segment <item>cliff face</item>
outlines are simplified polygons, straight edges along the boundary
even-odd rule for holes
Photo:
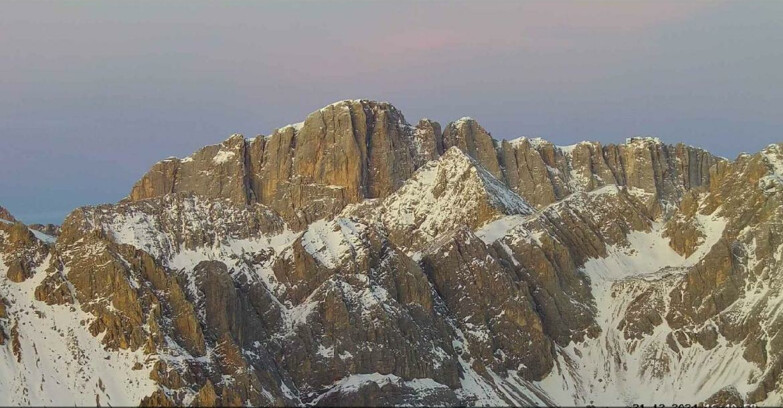
[[[602,145],[596,142],[584,142],[569,146],[561,147],[540,139],[494,140],[474,119],[464,118],[446,126],[443,137],[445,146],[455,146],[477,160],[498,179],[504,181],[508,187],[538,207],[548,205],[576,192],[589,191],[608,185],[616,185],[639,189],[658,201],[677,203],[685,191],[708,184],[710,167],[723,160],[697,148],[680,144],[672,146],[664,144],[654,138],[629,138],[624,145]]]
[[[560,147],[539,139],[496,140],[472,119],[464,118],[443,127],[425,118],[412,127],[391,104],[345,100],[312,113],[304,122],[249,141],[237,135],[183,159],[167,159],[153,166],[121,203],[75,209],[61,226],[25,226],[0,208],[0,405],[61,403],[65,394],[76,404],[149,405],[618,405],[634,403],[686,402],[782,404],[783,326],[781,277],[783,238],[783,145],[773,145],[761,152],[729,161],[692,147],[645,138],[605,146],[592,142]]]
[[[409,126],[399,111],[389,104],[362,100],[338,102],[312,113],[301,123],[278,129],[269,137],[259,136],[249,142],[237,134],[219,145],[208,146],[186,159],[169,159],[157,164],[133,187],[129,199],[135,201],[176,192],[189,192],[213,198],[227,198],[236,204],[257,203],[267,205],[290,220],[304,225],[316,219],[334,215],[346,205],[368,198],[385,197],[395,190],[420,166],[439,154],[439,125],[424,121],[416,127]]]
[[[442,132],[439,124],[426,119],[413,126],[407,123],[401,113],[389,104],[361,100],[339,102],[312,113],[304,122],[278,129],[269,137],[260,136],[249,141],[236,134],[218,146],[209,146],[184,159],[171,158],[158,163],[133,187],[128,199],[135,201],[176,192],[189,192],[213,198],[227,198],[238,204],[257,203],[268,205],[291,222],[300,225],[339,213],[347,204],[360,202],[365,199],[386,197],[397,189],[420,167],[455,147],[474,159],[488,172],[536,207],[543,207],[576,192],[589,191],[608,185],[626,186],[649,194],[648,205],[660,211],[677,203],[688,190],[709,184],[711,166],[724,161],[700,149],[684,145],[666,145],[654,138],[632,138],[622,145],[603,145],[593,142],[584,142],[572,146],[560,147],[539,139],[496,140],[472,118],[464,118],[448,124]]]

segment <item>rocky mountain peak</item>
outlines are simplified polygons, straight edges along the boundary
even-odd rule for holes
[[[427,118],[409,125],[400,111],[384,101],[344,100],[319,109],[300,122],[251,139],[236,135],[184,158],[169,158],[154,165],[120,203],[78,208],[61,226],[26,226],[0,210],[0,405],[46,405],[66,403],[128,405],[328,405],[536,405],[627,405],[634,403],[783,404],[783,362],[783,256],[783,143],[730,161],[685,144],[670,145],[653,138],[631,138],[622,144],[578,143],[562,147],[540,138],[496,139],[474,119],[463,118],[443,126]]]
[[[296,225],[337,213],[346,205],[367,198],[384,197],[394,191],[421,165],[437,154],[436,125],[427,122],[418,130],[407,123],[401,113],[389,103],[364,100],[348,100],[331,104],[312,113],[300,124],[279,128],[267,137],[257,137],[250,142],[239,136],[233,136],[220,145],[208,146],[185,159],[165,161],[157,164],[134,186],[128,199],[136,201],[174,192],[188,192],[215,198],[228,198],[237,204],[260,203],[270,206]]]
[[[10,222],[17,222],[17,221],[9,211],[3,207],[0,206],[0,220],[4,220]]]
[[[311,221],[339,213],[346,205],[368,199],[386,197],[398,188],[419,168],[455,147],[472,157],[488,172],[533,205],[540,208],[576,192],[589,191],[608,185],[626,186],[648,194],[648,207],[663,211],[677,204],[685,192],[708,184],[712,165],[722,160],[700,149],[682,145],[666,145],[656,138],[644,137],[629,138],[625,144],[604,146],[597,142],[582,142],[568,146],[558,146],[539,138],[522,138],[509,141],[497,140],[473,118],[465,117],[441,127],[437,122],[424,119],[411,126],[399,110],[389,103],[366,100],[344,100],[326,106],[309,114],[303,122],[278,128],[269,136],[261,136],[249,141],[236,134],[219,145],[208,146],[184,159],[169,159],[156,164],[133,188],[128,199],[135,201],[176,192],[188,192],[215,198],[227,198],[238,204],[257,203],[268,205],[295,225],[304,225]]]
[[[764,148],[760,153],[764,161],[768,164],[770,168],[773,173],[779,175],[783,175],[783,143],[778,144],[771,144]]]
[[[503,216],[516,214],[523,215],[532,213],[533,209],[524,199],[507,188],[505,184],[498,180],[474,159],[456,147],[451,147],[439,158],[428,163],[420,169],[395,192],[382,200],[375,206],[362,208],[362,212],[371,214],[370,218],[381,224],[392,242],[411,253],[421,250],[439,236],[466,226],[472,230]]]

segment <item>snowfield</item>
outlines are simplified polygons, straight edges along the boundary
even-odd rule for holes
[[[138,405],[142,398],[154,392],[158,387],[148,375],[156,359],[140,351],[106,351],[101,343],[102,336],[93,337],[86,328],[95,317],[82,311],[79,305],[50,305],[34,299],[34,290],[46,276],[47,261],[34,272],[33,277],[21,283],[9,282],[6,277],[6,267],[0,260],[0,292],[9,303],[8,314],[17,321],[21,352],[19,360],[13,353],[9,340],[6,346],[0,349],[0,405],[6,406],[23,405],[44,406],[49,405],[94,405],[131,406]]]

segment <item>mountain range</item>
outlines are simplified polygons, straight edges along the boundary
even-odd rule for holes
[[[312,112],[304,121],[249,140],[239,134],[182,158],[168,158],[153,165],[118,203],[76,208],[60,225],[24,225],[0,207],[0,405],[317,405],[422,405],[426,406],[519,405],[738,404],[783,405],[783,143],[730,160],[684,144],[668,145],[655,138],[630,138],[623,144],[580,143],[563,147],[535,137],[500,141],[469,117],[445,125],[424,118],[412,126],[394,106],[384,102],[349,99]]]

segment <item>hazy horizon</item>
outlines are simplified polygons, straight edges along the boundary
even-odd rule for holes
[[[337,100],[362,98],[392,102],[412,124],[424,116],[444,124],[471,115],[496,138],[541,137],[563,146],[587,139],[614,144],[636,135],[656,136],[668,143],[684,142],[734,160],[740,152],[754,152],[773,142],[782,142],[783,51],[778,45],[783,39],[783,2],[421,2],[304,2],[226,3],[187,2],[95,3],[7,2],[0,18],[0,169],[0,203],[25,223],[58,223],[77,206],[119,201],[153,163],[170,156],[183,157],[205,145],[218,143],[236,132],[252,137],[304,119],[307,114]]]

